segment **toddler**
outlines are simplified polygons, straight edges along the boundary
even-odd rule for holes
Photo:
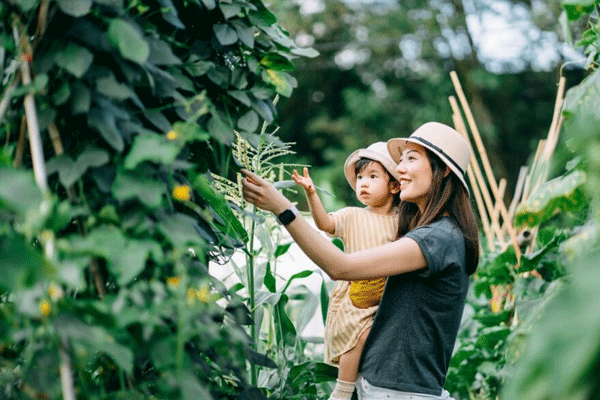
[[[347,159],[344,166],[344,173],[349,183],[354,190],[358,199],[365,207],[347,207],[332,213],[327,213],[317,194],[306,167],[302,177],[295,170],[292,176],[293,180],[304,188],[312,215],[317,228],[343,240],[345,252],[355,252],[389,243],[396,238],[398,226],[397,208],[400,188],[395,164],[390,155],[385,142],[377,142],[364,149],[360,149],[352,153]],[[386,278],[357,281],[337,281],[331,293],[324,334],[326,362],[338,366],[338,380],[329,400],[351,399],[357,377],[361,353],[384,289]]]

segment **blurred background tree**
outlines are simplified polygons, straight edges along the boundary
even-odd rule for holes
[[[448,96],[454,93],[448,73],[455,69],[465,90],[497,175],[508,179],[506,198],[510,197],[520,168],[534,152],[538,140],[546,135],[552,116],[560,65],[582,57],[564,43],[565,37],[558,22],[561,10],[560,2],[486,0],[482,1],[435,0],[387,1],[310,1],[272,2],[271,7],[298,45],[315,47],[321,54],[317,58],[300,60],[297,64],[298,87],[293,96],[280,102],[281,128],[280,135],[284,141],[296,142],[297,160],[312,166],[311,171],[318,184],[334,193],[337,199],[325,199],[330,207],[357,203],[348,185],[331,186],[331,182],[345,182],[341,166],[349,153],[372,142],[410,134],[420,124],[433,120],[452,124]],[[580,81],[583,75],[580,63],[564,67],[568,87]],[[298,202],[304,203],[303,196],[298,196]]]

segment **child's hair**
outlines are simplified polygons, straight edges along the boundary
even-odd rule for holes
[[[391,173],[378,161],[364,157],[362,157],[355,163],[354,170],[355,175],[363,171],[366,167],[372,163],[376,163],[380,165],[387,174],[388,178],[388,182],[394,182],[398,183]],[[399,205],[400,201],[399,192],[393,195],[393,199],[392,206],[395,207]]]

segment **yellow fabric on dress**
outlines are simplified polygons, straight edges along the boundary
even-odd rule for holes
[[[387,279],[385,278],[379,278],[377,279],[353,281],[352,280],[350,288],[349,295],[354,306],[358,308],[368,308],[378,304],[381,300]]]
[[[371,326],[381,298],[371,301],[372,306],[359,300],[358,304],[370,306],[364,308],[360,308],[353,304],[351,297],[351,281],[336,281],[330,297],[324,333],[325,345],[325,362],[335,365],[339,364],[339,357],[354,347],[362,333]],[[330,214],[334,217],[335,227],[334,236],[339,237],[344,243],[345,252],[351,253],[379,246],[394,241],[397,231],[398,215],[386,216],[373,213],[364,208],[348,207]]]

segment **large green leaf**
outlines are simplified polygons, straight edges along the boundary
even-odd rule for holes
[[[569,20],[577,20],[583,16],[589,14],[594,8],[595,0],[562,0],[561,2],[564,9]]]
[[[236,31],[232,27],[227,24],[215,24],[213,27],[214,32],[217,39],[221,45],[225,46],[234,44],[238,39]]]
[[[118,100],[125,100],[131,98],[136,98],[137,96],[131,87],[127,84],[118,82],[113,74],[108,74],[110,75],[97,79],[96,84],[96,88],[99,93],[103,94],[108,97]]]
[[[138,198],[142,204],[151,209],[156,209],[160,207],[164,196],[166,192],[166,185],[159,180],[148,178],[139,173],[119,171],[113,185],[113,194],[115,198],[121,201],[125,201],[134,198]]]
[[[221,219],[225,225],[223,227],[223,233],[243,242],[247,242],[248,238],[248,234],[247,233],[227,203],[222,195],[215,191],[209,179],[206,175],[199,175],[194,182],[194,187],[199,193],[203,199],[214,211]]]
[[[93,62],[94,56],[88,49],[69,42],[65,48],[57,52],[55,56],[55,63],[66,70],[77,78],[81,78],[89,68]]]
[[[58,5],[62,12],[63,12],[74,17],[80,17],[88,14],[91,9],[92,4],[92,0],[75,0],[77,1],[69,0],[57,0]]]
[[[88,124],[96,129],[108,144],[116,150],[120,152],[123,151],[125,144],[121,133],[116,123],[116,116],[110,110],[95,107],[91,109],[88,115]]]
[[[138,135],[135,139],[131,149],[124,161],[124,165],[126,169],[133,169],[142,162],[149,161],[159,164],[169,165],[173,163],[180,151],[179,146],[175,143],[160,135]]]
[[[268,53],[263,56],[260,62],[260,64],[269,69],[280,71],[290,71],[295,69],[295,66],[291,62],[291,61],[282,55],[278,53]]]
[[[42,200],[42,194],[37,186],[32,172],[24,170],[17,170],[9,168],[0,168],[0,206],[6,207],[23,215],[30,210],[38,208]]]
[[[58,171],[59,174],[59,180],[65,188],[72,186],[89,168],[102,166],[109,162],[110,158],[107,152],[104,150],[97,148],[90,147],[80,154],[76,161],[74,161],[68,156],[64,154],[53,158],[47,162],[47,171],[48,175]]]
[[[11,236],[0,235],[0,264],[2,267],[2,279],[0,279],[0,292],[9,291],[16,291],[23,288],[30,287],[37,284],[39,277],[45,272],[50,271],[40,251],[27,243],[24,237],[15,234]]]
[[[567,175],[559,177],[545,183],[522,204],[517,209],[514,219],[517,226],[525,226],[534,227],[548,220],[558,212],[578,210],[587,203],[582,187],[586,180],[586,176],[584,172],[579,170],[575,170]]]
[[[144,38],[139,28],[131,23],[122,19],[114,19],[110,21],[107,34],[112,45],[118,49],[121,56],[129,60],[142,64],[147,61],[150,53],[150,47],[148,43]]]

